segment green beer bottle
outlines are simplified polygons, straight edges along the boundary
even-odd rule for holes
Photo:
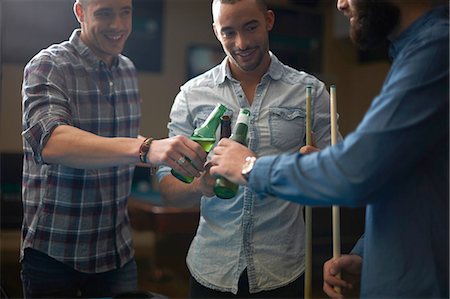
[[[220,124],[220,119],[222,115],[226,112],[227,108],[223,105],[219,103],[200,127],[195,129],[190,139],[200,144],[207,153],[210,151],[215,143],[216,139],[215,137],[217,128]],[[172,169],[171,172],[173,176],[184,182],[189,184],[193,181],[194,177],[184,176]],[[185,157],[186,161],[190,163],[190,159]]]
[[[246,141],[247,137],[249,120],[250,116],[250,110],[247,108],[241,108],[239,114],[235,128],[233,133],[229,138],[240,143],[246,146]],[[224,199],[229,199],[235,196],[238,189],[238,185],[231,182],[223,177],[218,177],[215,182],[214,188],[214,192],[217,197]]]

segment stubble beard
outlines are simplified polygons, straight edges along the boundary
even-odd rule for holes
[[[400,13],[399,9],[388,1],[374,0],[360,0],[355,2],[357,21],[351,25],[351,29],[350,36],[353,42],[361,49],[368,49],[382,45],[387,39],[390,33],[392,33],[399,22]]]

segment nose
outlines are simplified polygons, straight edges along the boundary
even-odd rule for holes
[[[110,25],[109,23],[111,29],[112,28],[116,28],[114,29],[121,28],[122,24],[122,19],[121,19],[119,14],[115,14],[113,18],[111,20]]]
[[[348,0],[337,0],[337,8],[340,12],[341,11],[345,10],[348,6]]]
[[[235,42],[235,46],[239,49],[243,50],[247,48],[249,43],[248,39],[244,33],[238,33],[236,36]]]

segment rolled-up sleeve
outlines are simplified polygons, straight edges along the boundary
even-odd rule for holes
[[[44,164],[42,157],[42,151],[53,130],[60,124],[72,125],[70,107],[68,98],[64,91],[65,81],[62,73],[58,68],[58,64],[45,55],[36,58],[29,62],[25,68],[22,90],[23,107],[22,134],[24,141],[32,151],[35,161],[40,164]]]
[[[187,95],[185,89],[186,87],[182,86],[180,91],[176,97],[170,113],[170,121],[168,125],[169,133],[169,137],[171,137],[179,135],[190,136],[194,130],[191,119],[189,115],[189,111],[187,101],[186,99]],[[159,180],[162,180],[166,175],[170,174],[171,168],[166,166],[163,166],[158,169],[157,174]]]

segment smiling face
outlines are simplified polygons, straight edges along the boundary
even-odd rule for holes
[[[239,0],[232,3],[222,3],[219,1],[214,2],[213,7],[213,16],[214,20],[213,27],[216,36],[230,60],[230,68],[233,74],[255,72],[259,74],[264,73],[267,69],[270,63],[268,31],[272,29],[274,21],[274,16],[272,11],[263,9],[256,0]]]
[[[337,7],[350,21],[350,36],[353,42],[363,49],[365,49],[376,46],[385,41],[400,23],[400,11],[398,7],[393,4],[388,0],[337,0]]]
[[[95,55],[108,64],[110,64],[113,58],[122,52],[126,41],[131,32],[132,24],[132,0],[87,0],[75,3],[74,10],[77,18],[81,25],[81,32],[80,39],[93,51]]]

